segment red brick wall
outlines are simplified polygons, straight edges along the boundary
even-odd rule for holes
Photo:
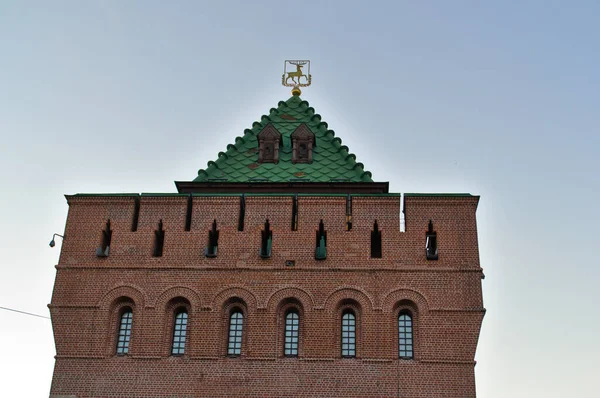
[[[66,231],[50,307],[57,352],[51,395],[86,397],[190,397],[245,396],[268,397],[295,396],[318,397],[475,397],[474,358],[483,312],[475,214],[478,197],[407,197],[405,201],[406,232],[400,232],[400,197],[353,196],[353,228],[346,231],[346,198],[342,196],[299,196],[297,231],[291,231],[292,196],[247,196],[244,231],[238,231],[239,196],[193,197],[192,231],[184,231],[187,206],[187,196],[154,197],[142,196],[137,232],[131,232],[135,198],[70,196]],[[299,358],[283,357],[283,305],[291,302],[298,306],[301,318]],[[242,355],[236,359],[226,357],[228,310],[230,302],[241,303],[245,313]],[[357,358],[341,358],[340,339],[341,308],[347,303],[357,309]],[[414,360],[398,360],[397,316],[401,308],[413,309],[415,341]],[[190,308],[186,352],[183,357],[170,356],[174,309],[180,301]],[[128,356],[115,356],[119,309],[125,299],[133,309],[133,332]],[[439,261],[427,261],[425,254],[425,234],[430,218],[438,235]],[[322,218],[327,232],[327,260],[314,260],[315,233]],[[268,217],[273,233],[272,258],[259,257],[260,234]],[[94,256],[108,218],[113,231],[110,254],[106,259]],[[205,258],[203,252],[214,219],[220,232],[217,258]],[[376,219],[382,232],[382,259],[370,258],[370,233]],[[164,256],[152,257],[155,231],[161,218],[165,232]],[[296,261],[293,267],[285,265],[286,260]]]

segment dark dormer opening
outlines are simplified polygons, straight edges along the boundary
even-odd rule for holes
[[[108,219],[105,228],[102,232],[101,245],[96,250],[96,257],[108,257],[109,254],[112,235],[112,231],[110,228],[110,219]]]
[[[305,143],[298,143],[298,147],[297,160],[298,162],[303,161],[308,161],[308,145]]]
[[[158,225],[158,229],[154,231],[155,235],[154,244],[153,254],[153,257],[162,257],[164,244],[165,232],[163,229],[163,224],[161,218]]]
[[[327,233],[324,228],[323,220],[321,220],[319,224],[319,228],[316,232],[316,242],[315,257],[318,261],[326,258],[326,249]]]
[[[433,224],[431,220],[429,220],[428,229],[426,233],[426,254],[427,260],[438,260],[437,234],[433,229]]]
[[[352,197],[349,195],[347,195],[346,202],[346,230],[348,231],[352,229]]]
[[[208,240],[208,246],[205,248],[204,253],[206,257],[216,257],[218,250],[218,244],[219,232],[217,228],[216,218],[213,222],[212,227],[208,234],[209,235]]]
[[[131,231],[136,233],[138,226],[139,217],[140,209],[140,200],[139,198],[135,198],[134,205],[134,210],[133,214]]]
[[[297,231],[298,227],[298,195],[296,194],[293,199],[292,208],[292,222],[291,227],[292,231]]]
[[[258,135],[259,151],[258,163],[278,163],[279,149],[280,145],[282,144],[281,135],[272,124],[268,124]]]
[[[316,144],[314,135],[307,125],[303,123],[291,134],[292,144],[292,163],[312,163],[312,156],[313,148]]]
[[[275,144],[274,142],[265,142],[264,145],[264,150],[262,160],[262,162],[271,162],[275,163],[275,152],[274,148]]]
[[[259,253],[262,258],[267,258],[271,257],[272,239],[272,232],[270,229],[270,224],[268,218],[264,224],[264,228],[261,232],[261,242],[260,253]]]
[[[186,216],[185,227],[185,231],[190,231],[191,229],[192,219],[193,203],[193,199],[191,193],[188,197],[187,206]]]
[[[238,221],[238,231],[242,231],[244,230],[245,210],[245,196],[243,193],[240,199],[240,205]]]
[[[375,219],[373,231],[371,233],[371,258],[382,258],[382,247],[381,232],[379,229],[377,221]]]

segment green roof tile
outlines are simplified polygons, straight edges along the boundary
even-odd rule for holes
[[[371,173],[364,170],[362,163],[356,162],[356,158],[335,134],[307,102],[295,95],[286,101],[280,101],[277,108],[272,108],[268,115],[263,115],[260,120],[253,123],[251,129],[246,129],[241,137],[236,137],[234,143],[228,145],[225,152],[219,152],[217,159],[208,163],[206,169],[199,169],[195,182],[218,180],[230,182],[245,182],[257,179],[267,179],[271,182],[286,182],[292,180],[308,180],[312,182],[328,182],[334,180],[352,182],[372,182]],[[313,148],[313,160],[312,164],[302,163],[292,164],[291,135],[302,123],[306,124],[315,135],[316,147]],[[269,122],[282,134],[282,146],[279,151],[279,160],[278,164],[268,163],[258,164],[258,135]]]

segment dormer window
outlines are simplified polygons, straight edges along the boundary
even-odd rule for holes
[[[278,163],[279,159],[279,147],[281,144],[281,134],[277,130],[272,124],[268,124],[258,135],[259,147],[259,152],[258,163]]]
[[[305,124],[301,124],[291,135],[293,148],[292,155],[292,163],[312,163],[312,154],[313,146],[316,146],[314,135],[310,129]]]

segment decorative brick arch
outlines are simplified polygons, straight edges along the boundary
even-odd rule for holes
[[[355,327],[354,331],[356,339],[354,345],[354,357],[361,358],[363,350],[363,322],[365,318],[365,311],[370,305],[370,309],[373,310],[373,303],[370,297],[361,289],[344,287],[336,290],[328,297],[325,303],[325,309],[329,314],[330,335],[332,339],[330,348],[332,352],[336,352],[335,357],[342,357],[342,331],[341,324],[344,314],[349,312],[354,316],[355,322]]]
[[[341,301],[350,299],[355,301],[361,305],[363,311],[368,309],[372,311],[377,308],[373,297],[363,289],[355,286],[343,286],[338,288],[328,296],[324,303],[323,308],[330,311],[335,311]]]
[[[104,329],[104,350],[107,357],[115,355],[115,351],[119,318],[123,310],[129,307],[133,312],[133,328],[139,330],[139,326],[142,318],[147,297],[138,286],[128,284],[115,287],[108,291],[99,301],[97,305],[99,309],[98,318]],[[135,353],[135,346],[136,332],[133,332],[131,340],[131,348]]]
[[[429,306],[425,297],[420,293],[412,289],[400,288],[391,291],[381,297],[382,307],[383,311],[388,312],[394,311],[400,302],[408,301],[414,303],[418,312],[423,315],[427,314],[429,310]]]
[[[105,312],[110,310],[113,305],[120,299],[125,297],[131,299],[138,308],[142,309],[148,301],[146,296],[138,286],[127,284],[129,285],[122,285],[115,287],[107,292],[97,303],[97,307]]]
[[[217,294],[214,297],[212,301],[212,306],[214,309],[222,307],[229,299],[234,298],[238,298],[243,300],[246,304],[249,310],[256,310],[258,305],[258,301],[255,294],[249,290],[244,287],[238,286],[229,286],[222,290]]]
[[[272,293],[267,300],[265,307],[270,317],[274,317],[277,330],[276,341],[276,350],[278,357],[290,356],[295,357],[303,357],[306,338],[307,322],[306,314],[314,309],[314,300],[311,294],[302,288],[288,286],[277,290]],[[286,341],[286,315],[291,312],[297,313],[298,319],[298,323],[296,349],[296,353],[286,353],[285,345]]]
[[[190,343],[194,339],[196,330],[199,324],[198,316],[200,312],[200,307],[201,301],[199,296],[193,289],[183,286],[174,286],[163,291],[155,301],[155,309],[157,315],[163,323],[162,331],[163,329],[161,354],[165,356],[170,356],[172,347],[174,326],[175,318],[177,311],[184,309],[188,315],[187,340],[185,351],[189,353]]]
[[[154,307],[160,310],[165,309],[171,300],[175,298],[180,297],[184,298],[189,301],[192,309],[195,312],[199,311],[201,307],[201,301],[200,297],[197,292],[188,287],[182,286],[175,286],[164,290],[154,302]]]
[[[413,345],[413,359],[420,360],[422,353],[421,349],[422,343],[422,336],[421,329],[429,310],[429,306],[425,297],[420,293],[414,290],[405,288],[399,288],[389,292],[382,297],[382,307],[384,315],[389,320],[383,327],[393,338],[388,344],[386,350],[393,358],[398,358],[398,333],[397,324],[399,315],[404,312],[410,314],[412,321]]]
[[[302,304],[304,311],[311,310],[314,308],[314,298],[311,293],[302,288],[289,286],[288,287],[284,287],[273,292],[267,299],[265,303],[263,308],[266,308],[270,312],[275,312],[277,308],[283,300],[290,298],[294,298]]]
[[[248,347],[250,343],[248,329],[251,324],[250,320],[253,316],[257,308],[257,300],[255,294],[244,287],[238,286],[229,286],[218,293],[213,300],[213,308],[220,313],[220,335],[221,347],[220,351],[225,355],[230,355],[228,349],[228,345],[230,321],[230,317],[233,311],[241,311],[243,315],[244,331],[242,339],[242,344],[241,353],[231,355],[238,356],[246,356]]]

